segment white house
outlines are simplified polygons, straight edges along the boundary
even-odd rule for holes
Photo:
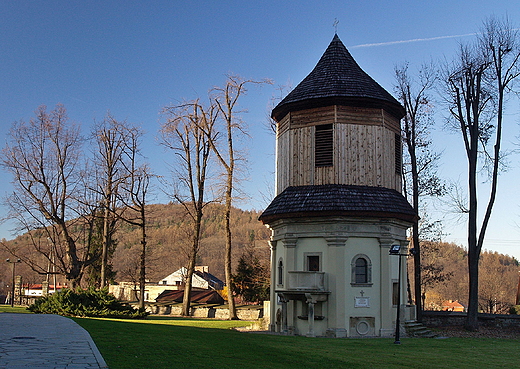
[[[158,283],[146,283],[145,290],[145,301],[150,302],[154,302],[158,296],[166,290],[183,290],[187,273],[187,269],[182,267],[159,281]],[[209,273],[209,266],[196,266],[192,281],[192,287],[202,289],[222,290],[224,286],[224,282]],[[132,301],[136,300],[139,293],[139,284],[131,282],[121,282],[117,285],[109,285],[109,292],[118,298],[124,300]]]
[[[48,294],[52,294],[63,289],[68,288],[66,285],[62,285],[58,284],[56,286],[43,283],[44,284],[23,284],[22,288],[24,292],[24,296],[29,297],[39,297]]]
[[[192,287],[196,288],[222,290],[225,284],[221,280],[209,273],[209,266],[196,266],[192,279]],[[159,285],[176,286],[183,286],[187,275],[187,269],[183,267],[162,279],[158,283]]]

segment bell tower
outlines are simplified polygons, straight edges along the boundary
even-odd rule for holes
[[[361,69],[336,34],[333,40],[312,72],[284,99],[273,109],[272,116],[278,124],[277,137],[277,195],[290,186],[335,184],[348,185],[362,185],[388,188],[401,191],[401,166],[400,121],[404,114],[402,106],[386,91]]]
[[[272,110],[272,117],[277,123],[276,196],[259,219],[272,230],[271,247],[271,330],[299,334],[342,337],[347,336],[383,336],[391,334],[396,304],[396,286],[407,286],[398,282],[398,258],[388,258],[389,247],[397,243],[407,247],[406,231],[418,217],[402,195],[400,119],[404,116],[404,109],[392,96],[359,67],[336,34],[312,72]]]

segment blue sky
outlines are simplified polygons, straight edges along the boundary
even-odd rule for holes
[[[460,41],[469,41],[476,31],[484,18],[493,14],[500,16],[507,14],[516,25],[520,25],[520,8],[515,1],[440,1],[432,2],[404,1],[291,1],[50,1],[0,1],[0,122],[2,142],[8,129],[14,121],[31,118],[35,109],[43,103],[52,109],[58,102],[64,104],[72,120],[80,122],[86,132],[109,111],[117,118],[141,125],[147,132],[144,151],[156,172],[165,175],[169,155],[155,141],[161,120],[160,110],[165,106],[185,99],[204,98],[210,88],[225,83],[225,74],[234,73],[249,79],[272,79],[274,86],[251,87],[240,106],[248,111],[242,116],[249,126],[249,179],[243,186],[250,199],[239,206],[246,208],[263,209],[267,204],[262,195],[268,193],[268,183],[272,183],[274,168],[274,138],[265,127],[270,99],[278,94],[276,86],[290,84],[293,88],[311,71],[334,36],[334,19],[338,20],[337,33],[361,67],[387,90],[393,92],[393,67],[409,60],[412,68],[430,59],[450,58]],[[513,156],[510,170],[501,177],[500,189],[485,248],[520,257],[520,197],[517,193],[520,160]],[[465,163],[461,143],[457,136],[442,129],[442,118],[440,114],[434,140],[436,148],[445,153],[441,173],[444,177],[464,183]],[[511,146],[518,133],[520,104],[514,100],[509,107],[508,127],[505,133],[506,146]],[[439,211],[439,215],[446,218],[447,239],[464,244],[465,226]],[[0,177],[0,195],[9,191],[9,177],[3,173]],[[11,238],[8,224],[0,228],[0,237]],[[7,210],[0,206],[0,216],[5,216]]]

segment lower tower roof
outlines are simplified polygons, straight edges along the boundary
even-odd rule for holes
[[[264,224],[268,224],[276,220],[295,217],[332,216],[367,217],[382,218],[394,218],[413,223],[418,219],[417,214],[402,194],[395,190],[381,187],[329,184],[325,185],[293,186],[287,188],[275,198],[259,218]]]

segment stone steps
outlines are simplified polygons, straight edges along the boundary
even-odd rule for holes
[[[408,336],[412,337],[425,338],[434,338],[438,335],[434,333],[422,324],[422,323],[414,321],[406,321],[404,325],[406,331],[408,335]]]

